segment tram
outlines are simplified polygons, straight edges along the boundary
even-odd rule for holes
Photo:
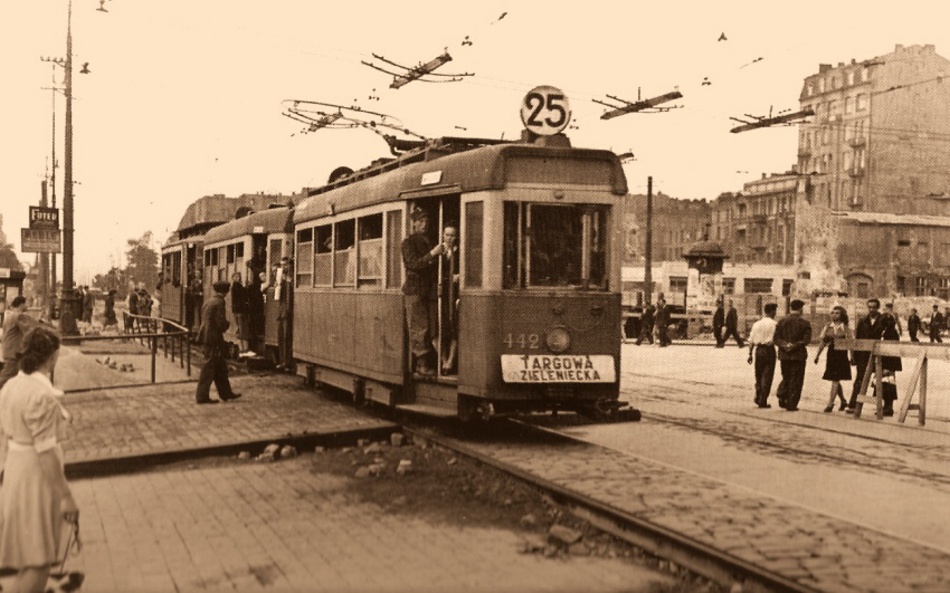
[[[213,228],[204,235],[203,246],[203,281],[205,294],[212,294],[212,284],[219,281],[231,281],[234,274],[238,273],[251,296],[249,344],[253,352],[276,362],[278,344],[277,313],[278,302],[274,297],[276,282],[276,271],[283,257],[291,255],[293,246],[293,209],[281,205],[250,213]],[[224,337],[231,344],[238,344],[237,324],[232,323]],[[226,298],[226,311],[232,311],[230,291]]]
[[[293,214],[295,240],[293,356],[307,380],[347,390],[355,399],[433,415],[472,418],[531,411],[572,410],[594,416],[612,413],[625,404],[619,401],[621,294],[621,201],[628,189],[619,158],[610,151],[573,148],[564,134],[519,142],[457,138],[434,139],[394,159],[385,160],[311,191]],[[419,375],[411,364],[402,287],[406,277],[400,247],[411,231],[410,215],[423,211],[429,219],[428,242],[436,246],[446,225],[458,229],[458,287],[439,273],[437,316],[430,327],[435,357],[435,374]],[[454,355],[444,346],[448,334],[458,337]],[[440,254],[440,270],[448,264]]]
[[[162,280],[160,290],[163,318],[173,321],[178,324],[196,330],[200,320],[201,294],[195,271],[201,269],[201,264],[203,235],[199,234],[180,239],[177,230],[161,248]]]

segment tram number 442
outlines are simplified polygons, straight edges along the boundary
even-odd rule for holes
[[[515,345],[522,349],[539,349],[541,341],[539,334],[517,334],[508,333],[502,343],[508,348],[511,349],[515,347]]]

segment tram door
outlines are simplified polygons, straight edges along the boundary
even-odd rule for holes
[[[435,352],[433,357],[438,377],[454,378],[457,374],[458,362],[458,335],[459,285],[458,281],[459,265],[459,236],[460,194],[422,198],[415,201],[410,207],[422,209],[428,216],[430,224],[426,234],[432,246],[444,244],[446,252],[439,256],[436,269],[432,280],[435,284],[436,302],[432,304],[434,310],[430,310],[428,335]]]

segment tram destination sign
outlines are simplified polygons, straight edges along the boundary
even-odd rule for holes
[[[29,229],[59,229],[59,210],[56,208],[29,206]]]
[[[532,355],[506,354],[501,357],[503,380],[508,383],[614,383],[616,378],[614,358],[610,355]]]
[[[38,253],[61,253],[61,231],[57,229],[49,229],[41,228],[37,229],[29,228],[21,228],[21,251],[25,253],[29,252]]]

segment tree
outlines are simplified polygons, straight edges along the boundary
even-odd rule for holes
[[[92,286],[99,289],[104,293],[108,293],[110,289],[117,289],[117,297],[124,300],[127,290],[127,281],[126,271],[114,266],[105,274],[96,274],[92,282]]]
[[[130,282],[143,283],[148,290],[153,291],[158,282],[159,266],[159,254],[151,247],[153,234],[149,231],[138,239],[131,239],[127,241],[128,249],[126,253],[127,261],[127,266],[125,270],[125,278]]]
[[[17,271],[23,271],[22,263],[18,259],[13,249],[13,245],[6,242],[6,235],[3,233],[2,226],[3,219],[1,214],[0,217],[0,268],[8,268]]]

